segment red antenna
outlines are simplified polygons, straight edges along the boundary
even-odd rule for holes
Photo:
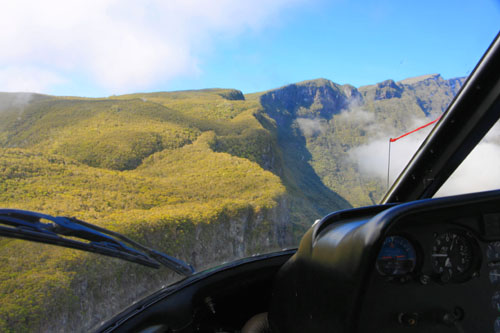
[[[389,188],[389,181],[390,171],[391,151],[391,143],[396,141],[402,138],[420,130],[429,126],[435,123],[441,119],[442,115],[436,119],[430,122],[411,131],[403,134],[396,138],[389,138],[388,162],[387,179],[387,191]]]

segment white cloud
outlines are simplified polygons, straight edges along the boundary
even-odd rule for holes
[[[387,178],[388,159],[389,147],[389,136],[386,138],[379,138],[371,140],[368,144],[357,147],[349,151],[350,158],[357,162],[360,172],[366,176],[379,178],[385,182]],[[393,183],[418,149],[429,132],[429,128],[410,135],[390,144],[391,146],[390,175],[389,182]]]
[[[344,110],[338,117],[338,120],[343,121],[348,121],[360,123],[367,125],[374,122],[375,120],[375,115],[373,112],[369,112],[362,109],[360,108],[355,107]]]
[[[403,134],[401,129],[392,128],[381,123],[371,122],[367,128],[369,139],[367,144],[354,148],[349,151],[349,158],[357,164],[360,172],[365,176],[379,178],[385,183],[387,180],[387,172],[389,161],[389,138],[396,138]],[[393,183],[413,156],[431,130],[433,126],[429,126],[391,143],[391,153],[389,182]],[[409,124],[407,127],[410,130],[415,129],[429,122],[429,118],[409,118],[403,122]],[[365,117],[367,122],[373,118]]]
[[[326,128],[325,124],[322,123],[321,118],[312,118],[314,119],[306,118],[297,118],[297,123],[300,129],[303,134],[304,135],[308,137],[322,133],[325,129]]]
[[[444,196],[489,190],[500,189],[500,125],[498,122],[474,149],[436,194],[436,196]]]
[[[452,175],[445,184],[441,188],[435,196],[443,196],[489,190],[500,189],[500,146],[493,143],[484,142],[479,144],[471,153],[468,157]]]
[[[500,140],[500,127],[498,123],[477,146],[435,195],[437,197],[496,189],[500,188]],[[369,143],[355,148],[349,151],[349,156],[351,160],[358,164],[359,170],[365,177],[378,178],[385,184],[387,178],[388,156],[388,145],[389,135],[382,137],[373,135]],[[391,144],[390,183],[393,183],[413,156],[433,126],[428,127],[405,137]],[[424,124],[428,119],[424,118],[413,121],[412,129]],[[374,125],[375,133],[382,130],[379,124]],[[385,128],[384,133],[397,133],[394,128],[388,131]]]
[[[151,0],[141,1],[123,0],[53,0],[41,1],[17,0],[3,3],[0,18],[0,71],[16,68],[23,73],[35,68],[40,72],[51,73],[56,78],[62,73],[67,77],[80,76],[98,84],[111,94],[147,88],[157,82],[164,82],[182,75],[195,75],[201,71],[200,60],[204,53],[213,48],[217,39],[234,37],[246,31],[259,31],[278,21],[283,10],[306,2],[302,0],[262,0],[244,1],[222,0],[183,0],[173,1]],[[15,86],[17,81],[8,82],[0,81],[0,91]],[[49,88],[42,85],[43,90]]]

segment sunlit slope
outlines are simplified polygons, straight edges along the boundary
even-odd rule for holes
[[[251,205],[258,207],[272,205],[272,200],[285,192],[278,177],[247,160],[232,156],[226,153],[216,153],[209,148],[207,141],[212,134],[208,133],[201,136],[195,143],[171,152],[165,151],[153,155],[139,169],[132,171],[117,171],[90,167],[60,156],[34,152],[26,149],[1,149],[0,170],[0,200],[2,206],[36,210],[54,214],[72,214],[88,219],[98,219],[121,210],[141,209],[146,210],[155,207],[167,206],[171,208],[188,204],[194,208],[198,204],[204,207],[223,206],[227,203]],[[190,208],[186,206],[186,214]]]
[[[118,231],[167,253],[178,256],[201,268],[215,260],[217,253],[209,253],[215,242],[223,248],[218,254],[224,259],[264,251],[271,246],[279,246],[280,241],[272,230],[274,222],[267,212],[276,208],[285,192],[279,178],[250,161],[223,153],[212,152],[208,144],[213,134],[208,133],[200,136],[198,140],[170,154],[166,151],[152,155],[140,169],[132,171],[118,171],[90,167],[63,157],[16,148],[0,149],[0,203],[5,207],[35,210],[57,215],[77,216],[90,222]],[[2,331],[10,329],[21,330],[55,329],[58,318],[48,328],[45,318],[52,317],[56,307],[72,323],[82,322],[82,318],[95,316],[96,309],[80,309],[79,304],[84,300],[91,304],[102,305],[130,284],[143,285],[128,296],[119,295],[118,299],[130,302],[145,292],[148,280],[162,280],[143,268],[132,274],[138,280],[119,283],[115,282],[117,276],[123,276],[120,272],[128,266],[99,259],[97,255],[90,255],[76,251],[22,241],[1,239],[0,244],[0,257],[2,261],[0,272],[0,326]],[[231,223],[237,224],[239,219],[250,219],[254,215],[259,216],[262,224],[257,228],[263,235],[248,234],[244,232],[236,238],[228,232],[219,234],[220,240],[210,235],[210,230],[221,228],[228,230]],[[104,307],[108,317],[127,304],[115,303]],[[264,244],[259,237],[268,238],[273,244]],[[196,248],[204,245],[207,254]],[[109,285],[108,289],[102,291],[102,285]],[[86,294],[80,294],[83,287]]]
[[[230,100],[225,98],[232,90],[217,90],[213,92],[160,93],[118,96],[108,99],[50,98],[25,105],[23,109],[13,108],[0,113],[0,146],[9,147],[34,148],[38,151],[42,151],[69,156],[89,165],[120,170],[135,168],[142,159],[157,151],[179,147],[194,140],[203,131],[214,131],[219,137],[226,136],[234,137],[243,133],[247,138],[251,130],[263,130],[253,114],[259,107],[258,101]],[[165,107],[170,103],[174,107]]]
[[[2,146],[28,148],[38,151],[64,155],[91,166],[120,170],[135,168],[146,157],[157,151],[176,148],[192,142],[201,131],[183,124],[177,125],[178,117],[160,105],[144,103],[140,100],[124,101],[94,100],[51,99],[31,104],[17,114],[10,124],[6,118]]]
[[[250,109],[256,110],[259,106],[258,102],[248,103],[240,90],[228,89],[205,89],[203,90],[180,91],[172,92],[144,93],[131,94],[129,95],[113,96],[112,98],[121,99],[134,99],[139,98],[144,101],[154,102],[196,118],[216,120],[225,119],[231,119],[243,111]]]
[[[115,96],[109,99],[85,99],[73,97],[51,97],[33,100],[22,108],[8,109],[0,114],[2,126],[1,138],[3,167],[0,171],[2,191],[0,203],[4,206],[32,209],[58,214],[73,214],[82,218],[99,219],[109,213],[136,210],[199,204],[208,209],[228,205],[249,205],[255,208],[272,206],[275,199],[285,194],[280,178],[264,169],[272,169],[275,163],[263,168],[276,149],[273,134],[262,126],[255,116],[259,105],[259,100],[245,101],[241,92],[235,90],[211,89],[212,90]],[[229,103],[231,112],[221,115],[213,114],[208,120],[205,113],[192,112],[194,105],[205,104],[215,108]],[[175,105],[175,109],[163,105],[169,103]],[[185,214],[191,209],[185,206]]]
[[[298,235],[327,209],[317,210],[312,203],[322,198],[289,192],[280,176],[289,172],[276,138],[276,127],[262,109],[258,98],[243,99],[234,90],[210,90],[199,92],[164,93],[136,96],[118,96],[108,99],[48,97],[31,99],[20,107],[6,107],[0,115],[0,206],[39,211],[56,215],[74,216],[120,232],[160,250],[183,259],[198,267],[205,267],[209,264],[293,245],[293,234]],[[33,330],[58,331],[62,324],[74,329],[83,322],[93,325],[96,318],[108,317],[142,294],[157,288],[162,279],[148,270],[101,258],[72,250],[3,238],[0,242],[0,257],[2,261],[0,291],[0,330]],[[53,321],[47,321],[57,307],[57,314]],[[131,285],[135,286],[134,292],[123,295]],[[302,214],[297,213],[306,206]]]
[[[323,185],[315,173],[309,168],[297,168],[296,164],[304,165],[299,161],[287,158],[287,148],[277,141],[279,127],[263,110],[260,99],[255,95],[246,99],[239,91],[228,89],[209,89],[205,90],[125,95],[103,99],[61,98],[51,98],[30,103],[21,111],[0,114],[5,125],[0,138],[0,144],[4,147],[18,147],[67,157],[92,167],[116,170],[134,170],[147,158],[157,152],[171,152],[193,142],[201,133],[212,132],[213,136],[209,144],[213,152],[224,152],[256,162],[259,166],[279,176],[287,187],[287,192],[291,197],[292,222],[299,227],[297,235],[301,234],[313,220],[335,210],[348,207],[348,203]]]

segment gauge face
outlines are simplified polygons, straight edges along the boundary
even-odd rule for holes
[[[440,274],[442,282],[445,282],[462,278],[466,276],[472,266],[472,260],[473,252],[472,247],[468,239],[464,236],[452,232],[448,232],[438,236],[435,240],[432,251],[432,264],[434,272]]]
[[[390,236],[385,239],[383,245],[376,262],[377,271],[384,276],[395,276],[404,275],[412,272],[416,264],[416,253],[414,248],[408,240],[400,236]]]

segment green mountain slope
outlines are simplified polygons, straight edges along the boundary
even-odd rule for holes
[[[56,215],[77,216],[92,223],[108,227],[172,255],[180,257],[200,268],[232,259],[291,245],[286,192],[279,178],[255,163],[264,158],[258,144],[273,136],[262,127],[252,113],[259,101],[249,102],[234,98],[234,93],[219,90],[202,94],[185,92],[189,97],[185,105],[177,101],[174,109],[138,98],[91,99],[50,97],[32,101],[21,107],[7,106],[0,114],[1,133],[0,164],[0,206],[40,211]],[[2,263],[0,286],[0,330],[61,330],[62,321],[69,327],[82,330],[81,322],[92,325],[139,297],[138,293],[122,294],[132,286],[141,285],[142,293],[152,291],[164,283],[165,272],[156,276],[141,267],[105,259],[75,251],[2,238],[0,248]],[[202,104],[204,100],[216,106],[234,102],[235,106],[208,120],[203,113],[198,117],[191,111],[192,102]],[[51,325],[43,321],[59,307],[65,310]],[[222,151],[231,149],[238,152],[232,155]],[[97,265],[103,265],[107,271],[96,270]],[[79,308],[82,302],[89,305],[83,310]],[[109,299],[118,300],[109,305]],[[125,268],[129,274],[120,273]],[[120,283],[114,281],[120,276]]]
[[[336,210],[376,202],[383,191],[382,180],[375,178],[367,178],[359,172],[359,166],[348,156],[351,150],[364,144],[382,128],[404,130],[411,128],[414,119],[431,118],[440,113],[458,90],[464,79],[443,80],[440,76],[433,75],[399,82],[388,81],[358,89],[349,85],[339,85],[324,79],[302,82],[265,92],[243,96],[239,90],[225,89],[131,94],[97,99],[26,94],[0,94],[0,207],[27,209],[58,215],[74,216],[125,234],[132,238],[187,261],[200,268],[259,252],[264,252],[294,245],[314,220]],[[72,250],[2,238],[0,242],[0,330],[47,331],[85,330],[139,297],[158,288],[173,276],[134,265]]]

